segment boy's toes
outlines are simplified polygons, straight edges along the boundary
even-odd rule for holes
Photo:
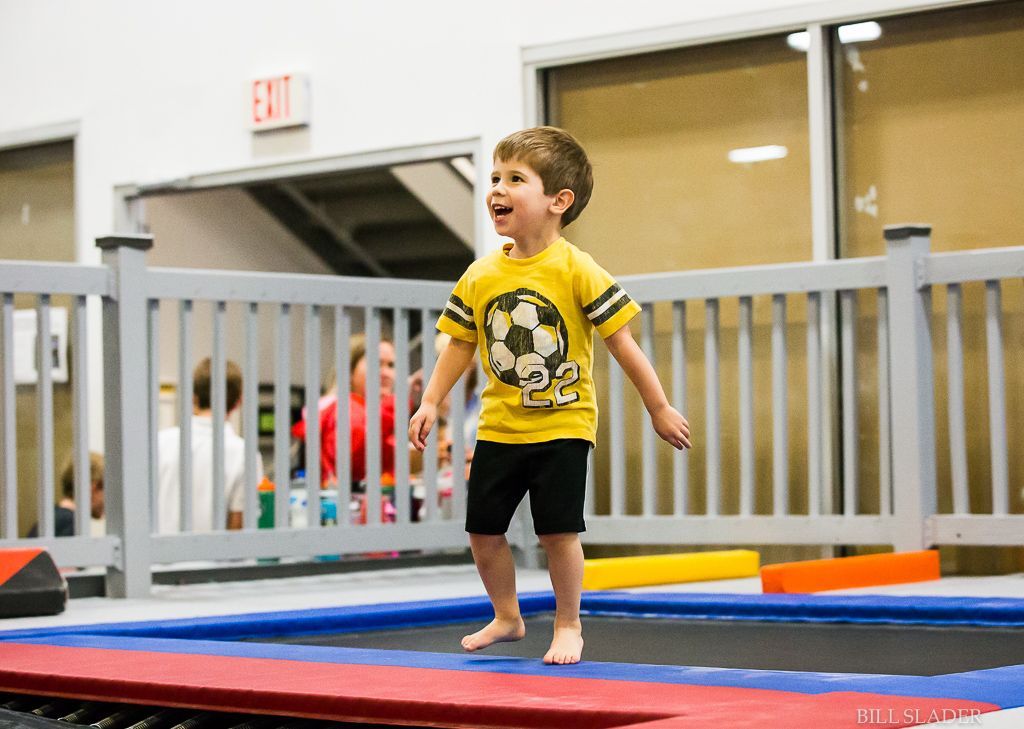
[[[569,653],[557,652],[551,649],[544,657],[544,663],[550,665],[565,665],[578,663],[580,659],[579,656]]]
[[[554,638],[548,651],[544,656],[543,662],[548,665],[559,665],[574,664],[580,662],[583,646],[583,640],[578,630],[572,629],[556,629]]]
[[[460,643],[464,650],[472,652],[485,648],[496,642],[508,642],[520,640],[525,636],[525,625],[520,617],[510,621],[505,621],[496,619],[479,631],[463,637]]]

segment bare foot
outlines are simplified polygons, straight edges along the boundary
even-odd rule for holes
[[[582,638],[580,627],[556,627],[551,645],[543,660],[544,664],[574,664],[580,662],[584,642]]]
[[[520,640],[526,635],[525,624],[521,618],[511,621],[496,618],[478,632],[462,637],[461,645],[466,651],[473,652],[487,647],[494,643],[501,642],[511,642]]]

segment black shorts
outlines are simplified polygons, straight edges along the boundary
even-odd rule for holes
[[[585,532],[584,505],[591,442],[581,439],[558,439],[544,442],[525,444],[508,444],[478,440],[474,454],[468,485],[466,531],[475,534],[498,535],[506,532],[516,509],[526,493],[530,492],[530,506],[537,535]]]

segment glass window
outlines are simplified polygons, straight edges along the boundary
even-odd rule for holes
[[[0,151],[0,260],[27,260],[71,262],[75,261],[74,206],[74,148],[70,141]],[[24,535],[38,519],[38,497],[36,491],[38,467],[38,423],[35,387],[19,386],[16,393],[18,512],[18,534]],[[71,389],[69,383],[55,383],[53,388],[54,466],[57,499],[61,499],[59,478],[72,443],[72,418]],[[32,309],[36,306],[37,296],[17,293],[13,298],[16,309]],[[71,296],[51,296],[52,309],[65,308],[70,322]]]
[[[882,229],[885,224],[919,221],[933,225],[933,250],[950,250],[1024,243],[1024,217],[1007,213],[1018,210],[1024,191],[1024,2],[989,4],[878,21],[879,37],[859,42],[834,43],[841,199],[840,209],[840,246],[843,257],[878,255],[884,251]]]
[[[809,167],[805,57],[792,51],[781,36],[682,49],[562,67],[548,71],[549,121],[570,131],[583,143],[595,167],[595,190],[587,211],[566,231],[571,240],[580,240],[610,271],[625,274],[811,259]]]
[[[582,142],[595,168],[595,191],[586,212],[566,230],[566,235],[615,275],[811,260],[812,256],[810,204],[806,57],[790,48],[782,35],[558,67],[547,72],[548,122],[568,129]],[[720,348],[723,513],[738,512],[737,346],[737,300],[722,301]],[[703,302],[692,302],[687,315],[688,416],[695,425],[695,440],[705,444],[704,422]],[[771,410],[766,406],[757,408],[757,510],[763,513],[771,509]],[[805,310],[801,299],[790,303],[790,391],[797,400],[805,389],[803,356]],[[638,483],[641,458],[639,438],[597,450],[598,513],[607,513],[607,459],[610,448],[625,448],[630,482]],[[670,387],[671,307],[668,303],[655,306],[656,366],[663,383]],[[770,298],[757,297],[754,308],[756,372],[770,373]],[[805,480],[806,410],[791,405],[791,472],[794,485]],[[704,458],[700,449],[690,460],[691,512],[704,510]],[[659,513],[670,511],[672,461],[670,448],[659,448]],[[647,423],[640,401],[627,383],[625,400],[627,423]],[[759,374],[755,386],[758,402],[771,402],[770,378]],[[602,442],[607,443],[609,414],[606,388],[601,388]],[[599,346],[595,369],[599,381],[606,376],[607,358]],[[639,489],[629,489],[629,511],[640,511]],[[635,336],[641,331],[639,318],[632,325]],[[807,507],[795,499],[794,512]]]
[[[840,253],[844,258],[884,254],[883,225],[919,221],[933,226],[932,251],[948,251],[1024,244],[1024,217],[1018,214],[1024,189],[1024,2],[994,3],[880,20],[874,38],[843,42],[841,28],[833,42],[837,114]],[[991,466],[989,454],[987,368],[983,284],[964,285],[963,327],[968,475],[971,510],[991,513]],[[1024,354],[1024,296],[1016,280],[1002,286],[1008,442],[1017,443],[1024,437],[1024,368],[1013,366]],[[933,289],[936,392],[936,444],[940,511],[951,512],[946,356],[946,288]],[[861,391],[862,455],[862,481],[873,482],[876,446],[869,426],[876,416],[874,393]],[[1013,566],[1013,556],[1006,550],[988,550],[959,563],[963,569],[1002,570]],[[857,330],[863,343],[874,336],[874,306],[864,301]],[[1024,451],[1010,448],[1010,484],[1019,484],[1024,473]],[[1013,489],[1010,511],[1022,511],[1024,495]],[[861,369],[868,366],[867,351],[862,351]]]

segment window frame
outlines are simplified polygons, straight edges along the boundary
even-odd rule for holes
[[[836,174],[838,156],[834,101],[832,30],[838,25],[963,6],[989,4],[999,0],[966,0],[938,2],[925,2],[910,0],[838,0],[705,20],[663,27],[526,47],[522,49],[524,114],[527,124],[545,124],[548,116],[546,71],[567,65],[762,36],[805,31],[809,36],[810,44],[807,54],[807,77],[812,237],[812,261],[828,261],[838,257],[839,210],[836,203],[839,181]]]

